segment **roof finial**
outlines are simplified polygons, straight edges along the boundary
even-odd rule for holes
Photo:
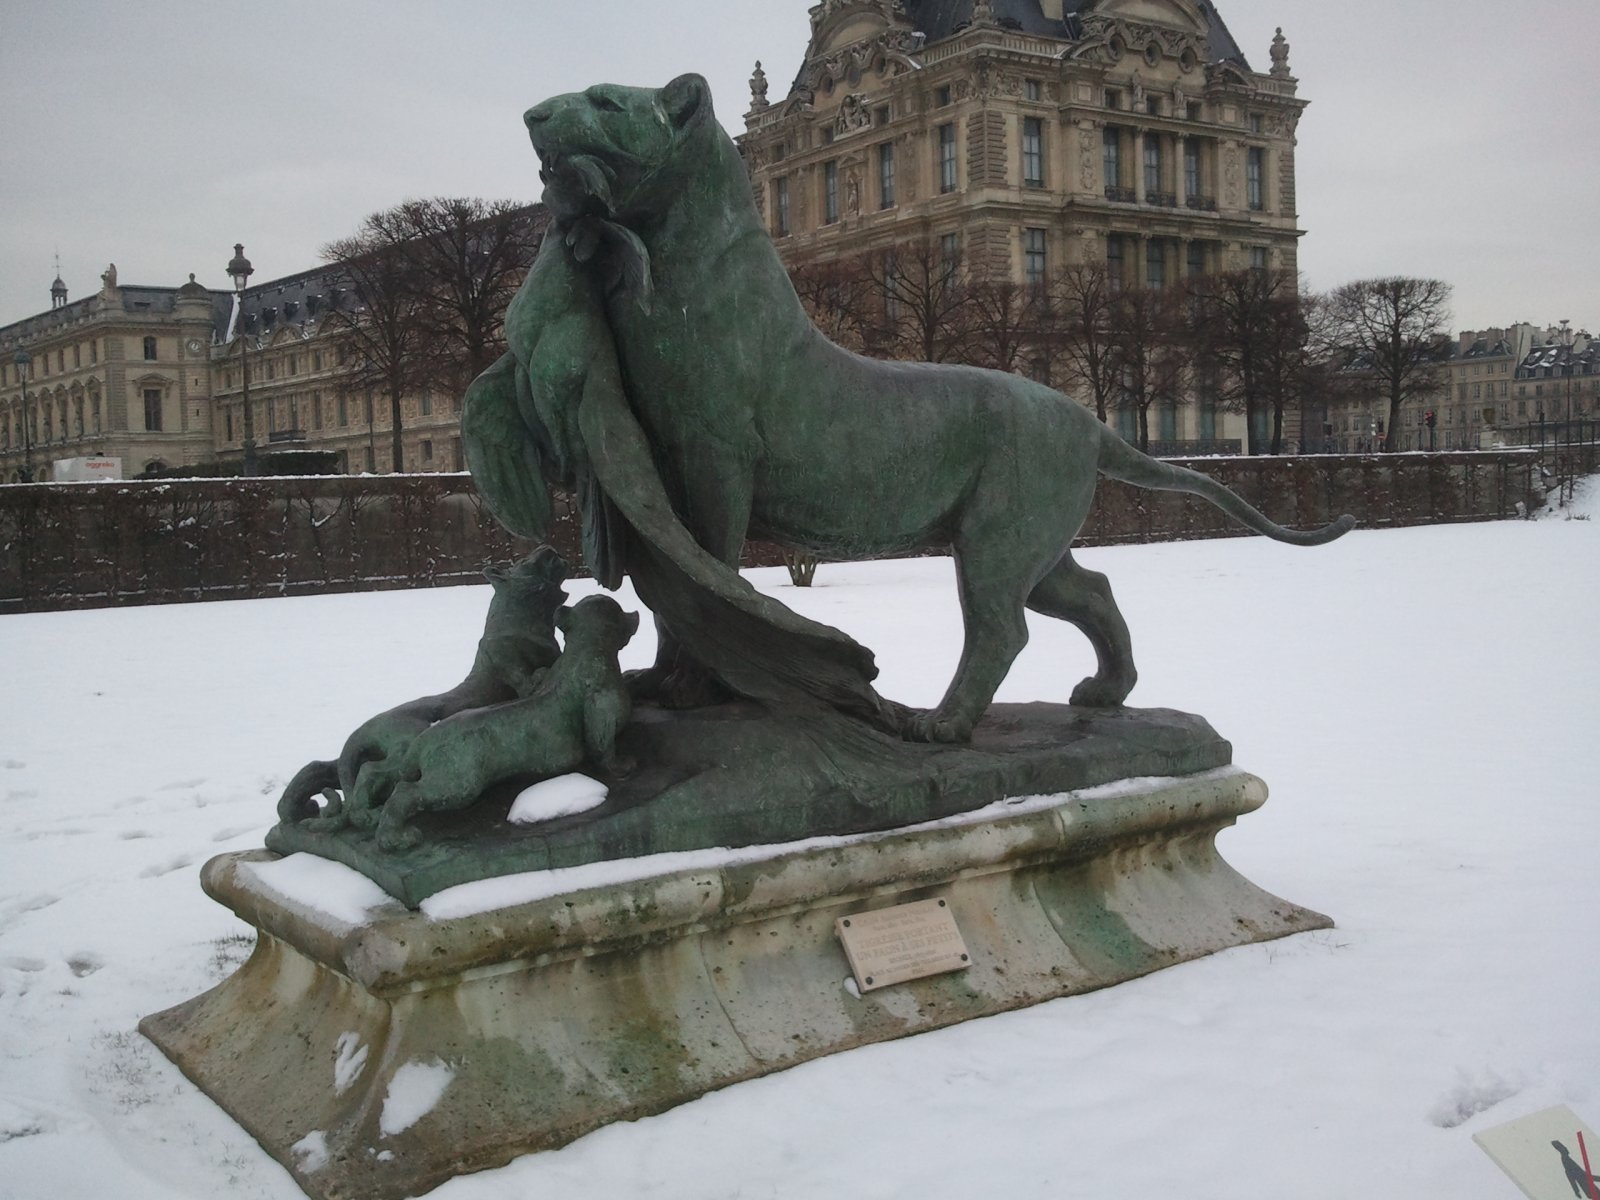
[[[1290,45],[1283,35],[1282,27],[1278,27],[1270,50],[1271,59],[1273,64],[1270,70],[1271,77],[1286,78],[1290,76],[1289,59]]]
[[[59,251],[55,252],[55,277],[51,287],[52,309],[64,307],[67,302],[67,288],[61,276],[61,271]]]

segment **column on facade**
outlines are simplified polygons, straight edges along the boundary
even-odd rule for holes
[[[1178,209],[1185,209],[1188,199],[1188,192],[1186,174],[1186,147],[1189,140],[1186,136],[1175,135],[1173,140],[1175,152],[1172,168],[1173,176],[1173,192]]]
[[[1129,139],[1131,143],[1132,191],[1136,202],[1143,205],[1146,201],[1146,195],[1144,161],[1146,131],[1136,126],[1130,126]]]

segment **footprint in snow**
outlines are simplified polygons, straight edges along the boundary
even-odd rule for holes
[[[1447,1129],[1455,1128],[1481,1113],[1518,1094],[1520,1087],[1491,1072],[1487,1072],[1475,1079],[1462,1074],[1455,1087],[1448,1092],[1436,1103],[1428,1114],[1428,1120],[1437,1127]]]
[[[53,1132],[57,1124],[56,1120],[49,1114],[30,1107],[26,1108],[16,1101],[0,1098],[0,1144],[27,1137]]]
[[[261,827],[257,825],[244,825],[242,826],[230,827],[217,831],[212,837],[213,842],[223,842],[230,841],[238,837],[255,832]]]
[[[140,872],[140,878],[157,878],[189,866],[193,860],[191,856],[185,855],[181,855],[161,863],[151,865]]]
[[[10,969],[23,972],[34,973],[44,970],[47,964],[42,959],[20,956],[13,956],[4,960],[3,965]]]
[[[193,779],[173,782],[161,786],[158,790],[165,791],[186,790],[199,787],[206,782],[205,776]]]
[[[10,802],[35,799],[40,795],[37,789],[8,789],[5,795],[5,800]]]
[[[152,836],[149,832],[144,830],[135,829],[121,832],[118,836],[122,840],[134,840],[147,839]]]
[[[81,952],[71,956],[66,960],[69,968],[76,977],[84,978],[100,970],[104,964],[103,960],[91,953]]]
[[[41,893],[17,901],[12,907],[12,915],[19,915],[44,909],[59,902],[60,897],[47,893]]]
[[[0,765],[5,769],[16,770],[26,768],[26,763],[22,761],[13,759],[6,759]]]

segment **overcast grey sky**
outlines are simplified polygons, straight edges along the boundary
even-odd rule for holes
[[[351,231],[363,215],[411,196],[449,194],[536,200],[540,186],[519,115],[536,100],[601,81],[657,85],[689,69],[707,75],[729,131],[741,130],[753,60],[762,59],[779,97],[804,53],[810,0],[448,0],[350,0],[319,6],[191,0],[0,0],[0,324],[46,309],[56,250],[73,299],[98,289],[100,272],[114,260],[122,282],[174,286],[194,272],[204,285],[228,287],[223,268],[240,240],[264,280],[316,266],[320,246]],[[1299,132],[1302,269],[1315,289],[1381,273],[1436,276],[1454,284],[1457,328],[1563,319],[1600,331],[1600,98],[1591,50],[1596,0],[1216,0],[1253,67],[1264,71],[1275,26],[1283,26],[1308,110]]]

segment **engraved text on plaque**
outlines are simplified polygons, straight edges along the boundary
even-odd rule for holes
[[[865,992],[927,976],[966,968],[970,960],[964,941],[945,900],[924,900],[839,918],[835,924],[859,988]]]

